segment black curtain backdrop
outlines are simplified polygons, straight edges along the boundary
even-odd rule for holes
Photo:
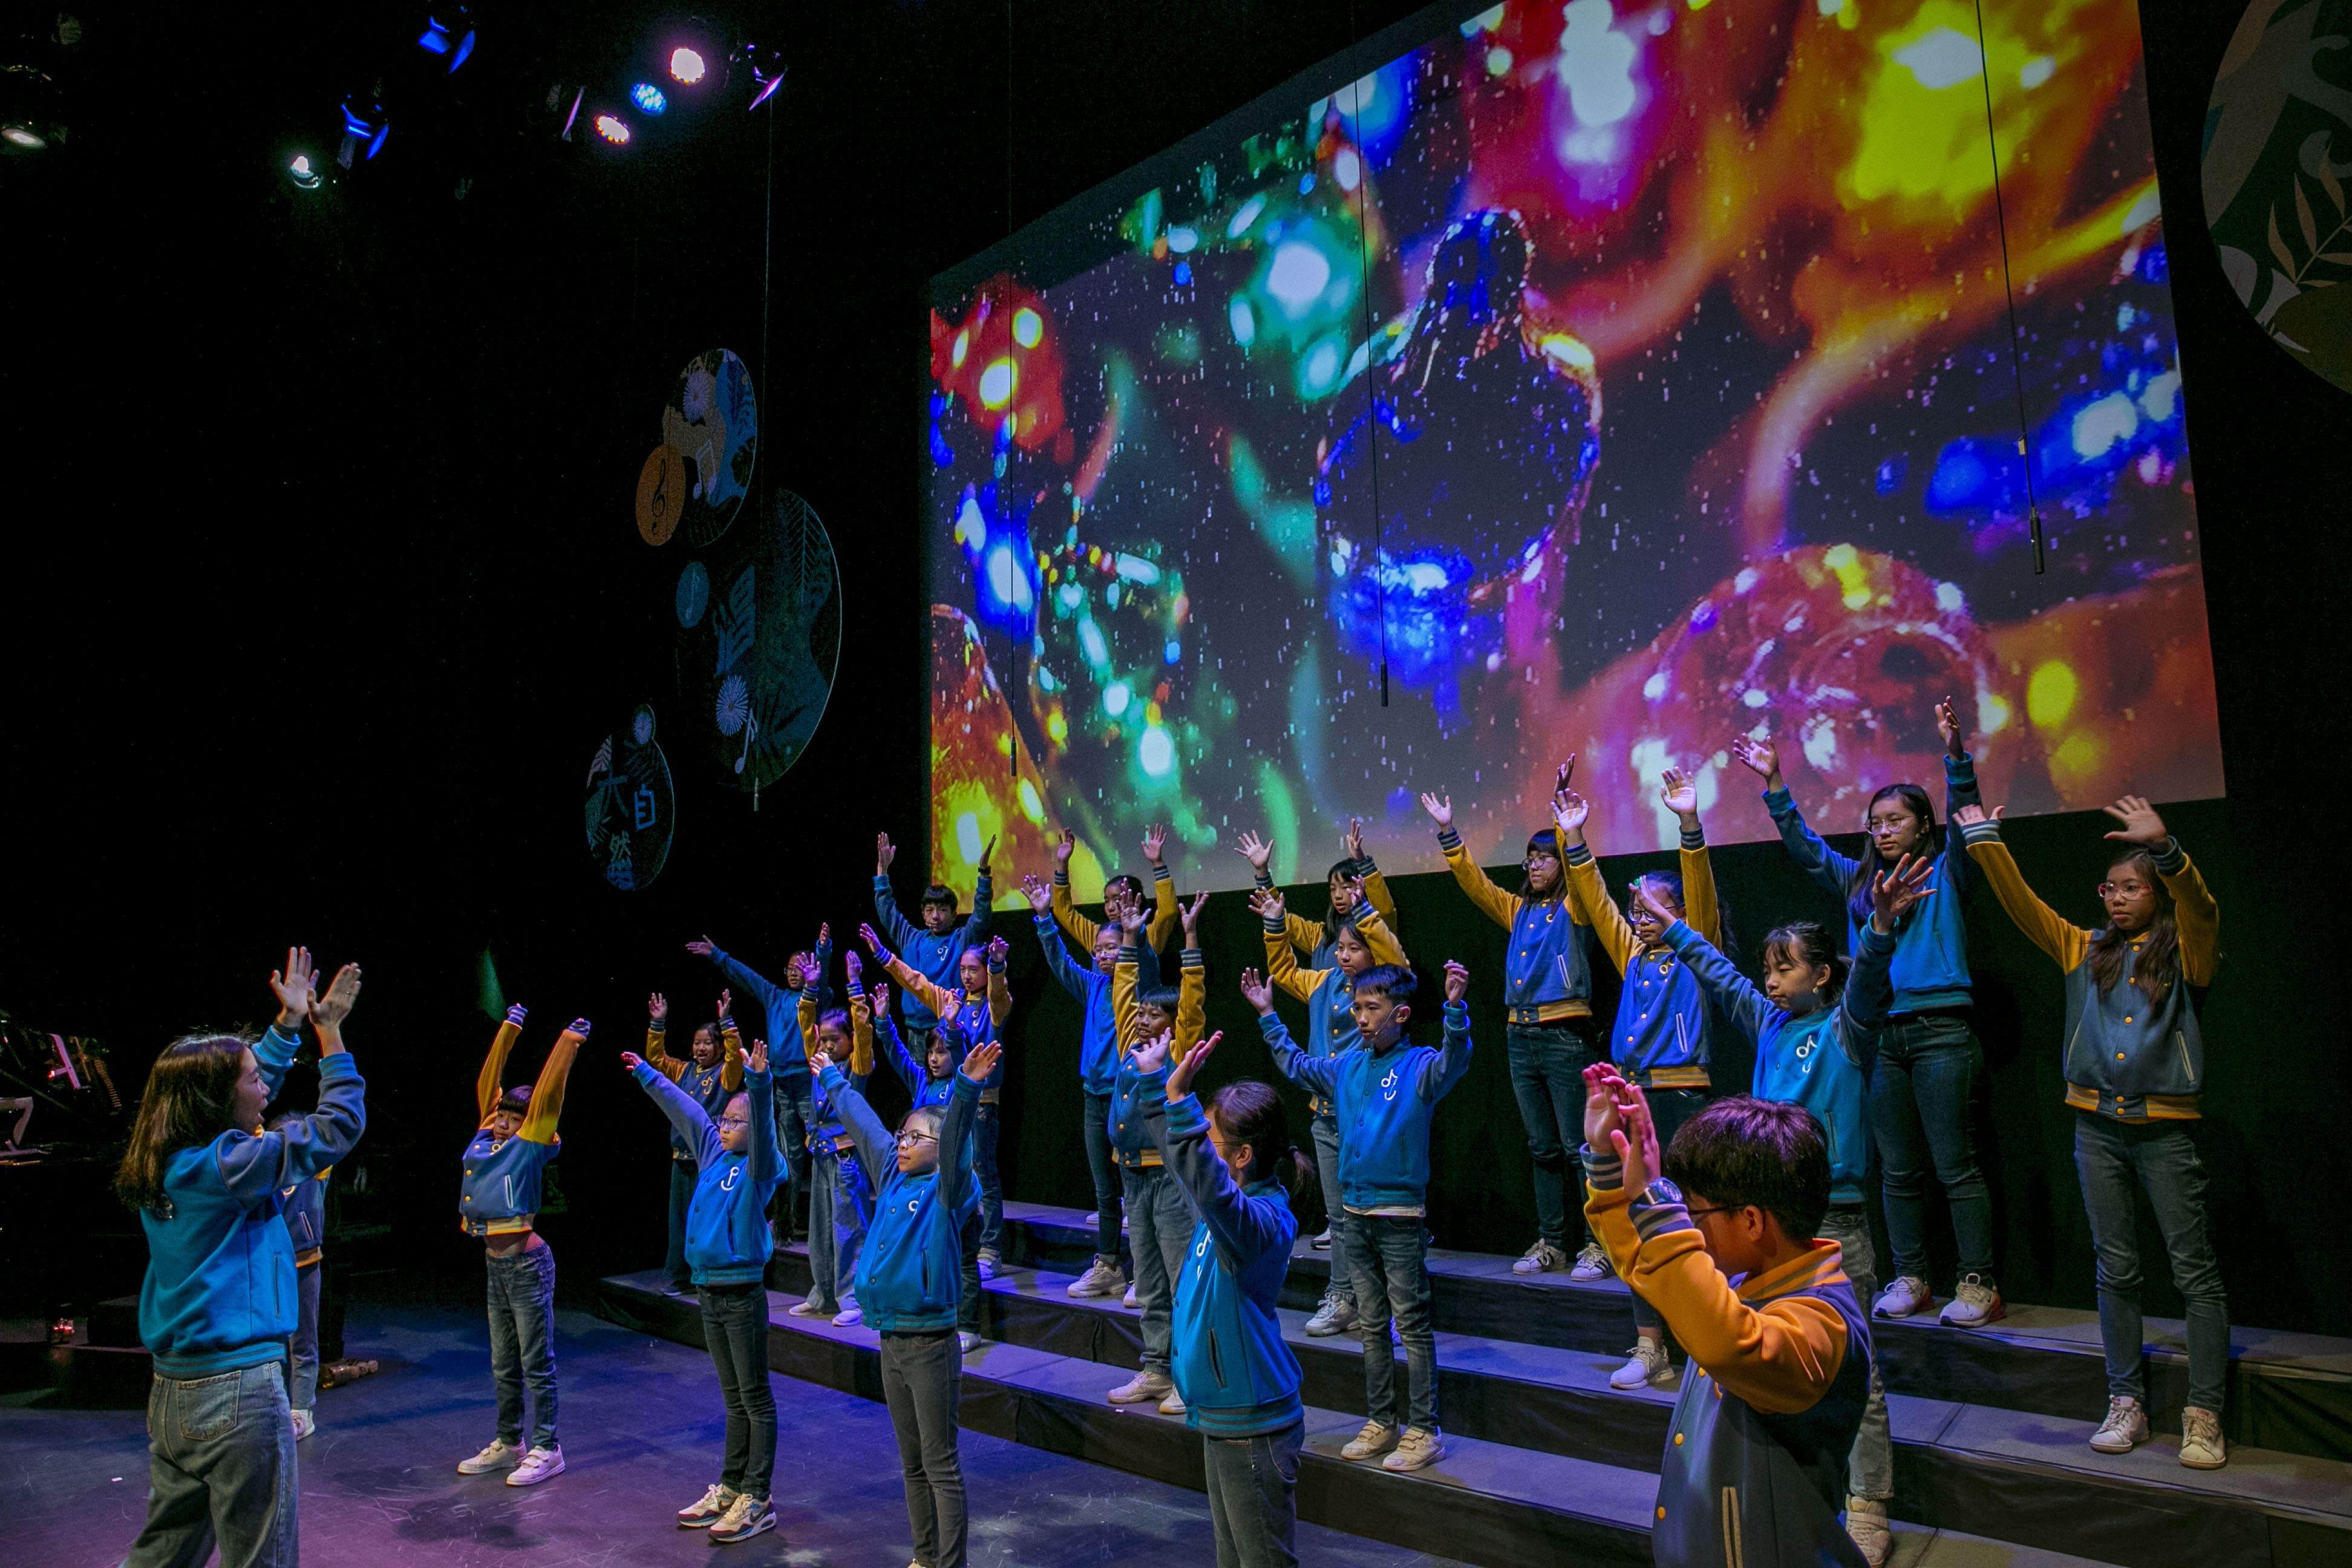
[[[106,1037],[126,1090],[175,1033],[268,1016],[267,974],[291,940],[368,967],[352,1041],[369,1084],[368,1164],[400,1268],[470,1270],[478,1247],[455,1227],[456,1165],[491,1022],[477,1003],[482,955],[533,1014],[517,1077],[575,1013],[596,1020],[563,1117],[562,1213],[547,1220],[568,1289],[658,1258],[666,1178],[663,1121],[616,1067],[656,987],[689,1020],[709,1008],[717,976],[681,947],[704,932],[771,973],[827,918],[842,937],[866,917],[874,832],[908,841],[898,891],[918,893],[925,808],[925,615],[917,522],[926,278],[1416,6],[1309,0],[1180,7],[1065,0],[1002,5],[884,0],[789,13],[775,37],[795,64],[773,119],[773,266],[762,292],[770,121],[727,110],[692,146],[625,160],[559,155],[523,113],[550,81],[613,67],[645,35],[650,6],[500,5],[446,105],[397,122],[383,159],[341,188],[298,197],[277,176],[285,148],[383,48],[309,8],[149,16],[89,29],[68,159],[1,168],[10,338],[0,369],[10,415],[0,603],[7,638],[0,1006],[39,1026]],[[2336,995],[2351,867],[2338,815],[2351,400],[2286,362],[2235,303],[2201,231],[2196,166],[2207,91],[2237,8],[2144,0],[2141,8],[2189,403],[2231,798],[2166,807],[2223,904],[2225,960],[2206,1016],[2211,1081],[2201,1134],[2233,1314],[2241,1322],[2352,1334],[2352,1274],[2330,1216],[2352,1172],[2339,1128],[2352,1078]],[[689,353],[718,344],[745,356],[762,403],[759,482],[805,495],[832,531],[845,584],[845,656],[829,711],[797,768],[751,808],[676,755],[680,825],[669,868],[647,891],[613,893],[584,853],[580,806],[590,752],[637,701],[675,702],[667,581],[631,527],[630,498],[670,383]],[[1971,917],[2002,1286],[2011,1300],[2089,1305],[2093,1274],[2059,1073],[2060,980],[1987,899]],[[1472,916],[1431,843],[1422,861],[1390,865],[1407,945],[1429,978],[1447,956],[1469,963],[1479,1061],[1437,1120],[1431,1223],[1443,1245],[1516,1252],[1535,1234],[1523,1143],[1502,1058],[1498,931]],[[1085,1206],[1074,1006],[1047,976],[1017,909],[1004,1166],[1013,1197]],[[11,1310],[134,1289],[143,1256],[128,1216],[92,1182],[13,1199],[1,1237]],[[2010,837],[2029,877],[2064,914],[2093,920],[2105,819],[2084,815],[2016,822]],[[1223,894],[1207,915],[1213,1023],[1232,1032],[1210,1080],[1270,1070],[1232,977],[1260,952],[1242,895]],[[1746,962],[1770,924],[1829,911],[1773,844],[1717,852]],[[2179,1311],[2149,1228],[2150,1310]],[[1633,803],[1600,801],[1594,838],[1605,848]],[[1718,1083],[1744,1082],[1745,1053],[1722,1050]],[[1659,856],[1607,861],[1612,887]]]

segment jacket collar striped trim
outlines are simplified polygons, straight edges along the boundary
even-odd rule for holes
[[[1750,1303],[1799,1294],[1824,1286],[1849,1284],[1843,1264],[1842,1249],[1837,1242],[1815,1238],[1811,1251],[1762,1274],[1745,1279],[1737,1289],[1738,1299]]]

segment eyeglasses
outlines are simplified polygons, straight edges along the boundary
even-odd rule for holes
[[[2137,880],[2121,882],[2106,881],[2098,885],[2096,889],[2097,894],[2102,900],[2116,896],[2136,897],[2146,896],[2154,890],[2147,884]]]
[[[901,1147],[910,1147],[924,1142],[938,1142],[936,1135],[914,1131],[901,1131],[897,1136],[897,1143]]]
[[[1559,858],[1556,855],[1542,851],[1531,851],[1523,858],[1523,866],[1532,866],[1539,862],[1557,864]]]
[[[736,1128],[746,1127],[751,1124],[751,1118],[723,1115],[717,1119],[717,1125],[721,1128]]]
[[[1693,1219],[1705,1215],[1734,1211],[1725,1206],[1687,1207],[1686,1214]]]

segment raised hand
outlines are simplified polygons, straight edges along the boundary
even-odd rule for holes
[[[1996,806],[1989,815],[1982,806],[1971,804],[1961,805],[1954,811],[1951,820],[1957,826],[1964,827],[1999,821],[2004,808]],[[2110,833],[2109,837],[2119,837]]]
[[[812,1074],[821,1074],[831,1059],[828,1052],[820,1037],[812,1035],[804,1037],[805,1053]]]
[[[975,867],[977,875],[983,878],[992,877],[992,866],[993,851],[998,841],[997,837],[992,836],[983,847],[982,853]]]
[[[1234,847],[1236,852],[1244,857],[1252,865],[1255,872],[1263,874],[1267,871],[1273,848],[1270,841],[1261,837],[1255,830],[1244,830]]]
[[[1349,895],[1349,900],[1346,908],[1360,914],[1370,907],[1364,879],[1351,872],[1341,876],[1340,887]]]
[[[1161,864],[1164,847],[1169,829],[1164,824],[1154,823],[1146,826],[1141,843],[1149,862],[1156,867]]]
[[[648,1014],[651,1020],[657,1023],[667,1022],[667,1006],[665,995],[656,992],[649,994],[648,1006]]]
[[[1138,940],[1146,928],[1147,917],[1143,906],[1138,901],[1127,901],[1120,906],[1116,919],[1131,943]]]
[[[2121,825],[2118,830],[2107,832],[2104,837],[2107,839],[2131,843],[2153,849],[2163,846],[2169,837],[2162,819],[2146,797],[2126,795],[2114,804],[2101,808]]]
[[[880,937],[869,923],[861,923],[857,929],[859,939],[874,956],[887,959],[887,954]]]
[[[1657,921],[1659,930],[1662,933],[1683,918],[1661,895],[1656,886],[1645,879],[1637,879],[1632,885],[1634,895],[1643,909]]]
[[[1448,960],[1444,967],[1444,994],[1448,1004],[1459,1003],[1465,999],[1468,982],[1468,970],[1458,962]]]
[[[1590,813],[1590,805],[1580,795],[1570,788],[1562,787],[1552,796],[1552,809],[1555,825],[1565,846],[1582,842],[1582,831]]]
[[[1734,758],[1755,773],[1765,781],[1768,788],[1774,787],[1781,776],[1775,744],[1769,739],[1761,739],[1747,736],[1735,736],[1729,748]]]
[[[987,963],[991,968],[1003,968],[1010,949],[1009,940],[1000,934],[991,938],[984,949]]]
[[[1598,1152],[1612,1149],[1612,1138],[1622,1127],[1613,1089],[1623,1086],[1622,1077],[1613,1063],[1603,1061],[1582,1069],[1587,1094],[1584,1116],[1585,1144]]]
[[[1192,1084],[1199,1071],[1222,1041],[1223,1032],[1220,1030],[1195,1043],[1170,1072],[1166,1086],[1166,1094],[1170,1100],[1181,1098],[1190,1093]]]
[[[764,1040],[753,1039],[746,1051],[744,1059],[746,1069],[753,1073],[766,1073],[769,1069],[768,1047]]]
[[[1001,1058],[1003,1047],[997,1040],[990,1039],[974,1046],[965,1058],[961,1069],[963,1076],[975,1083],[984,1083],[989,1075],[994,1071]]]
[[[1555,793],[1567,790],[1570,786],[1578,754],[1570,752],[1556,769]]]
[[[1696,776],[1677,767],[1668,766],[1662,774],[1661,798],[1667,808],[1684,819],[1687,824],[1695,821],[1697,809]]]
[[[1622,1163],[1623,1185],[1627,1193],[1640,1193],[1661,1170],[1660,1152],[1654,1119],[1642,1089],[1621,1079],[1610,1086],[1619,1126],[1609,1133],[1611,1143]]]
[[[706,934],[700,939],[685,943],[687,952],[697,956],[708,958],[715,952],[715,945]]]
[[[884,1017],[887,1016],[890,994],[890,987],[887,982],[878,980],[867,994],[874,1016]]]
[[[1904,856],[1891,868],[1878,873],[1872,884],[1874,911],[1872,925],[1882,935],[1892,934],[1900,917],[1934,889],[1926,880],[1933,873],[1934,862],[1925,856]]]
[[[289,947],[282,971],[272,971],[269,984],[279,1004],[279,1024],[290,1027],[298,1026],[308,1013],[310,994],[315,985],[315,971],[310,952],[306,947]]]
[[[876,875],[887,876],[898,851],[886,833],[877,833],[876,840]]]
[[[715,1016],[723,1023],[731,1017],[731,989],[723,987],[717,998]]]
[[[643,1058],[635,1052],[625,1050],[620,1053],[620,1061],[625,1070],[632,1072],[644,1064]]]
[[[1348,830],[1343,838],[1343,846],[1348,858],[1360,863],[1365,858],[1361,819],[1358,817],[1351,817]]]
[[[1197,921],[1210,895],[1204,890],[1187,902],[1179,902],[1179,911],[1187,948],[1197,948],[1198,944],[1195,935]]]
[[[1273,990],[1259,970],[1253,968],[1244,968],[1239,976],[1239,988],[1243,995],[1259,1015],[1263,1016],[1274,1013]]]
[[[527,1007],[516,1003],[508,1008],[505,1016],[507,1023],[518,1028],[523,1026],[527,1017]]]
[[[1286,911],[1283,897],[1279,890],[1272,889],[1255,889],[1249,895],[1250,909],[1264,921],[1272,921],[1279,924],[1284,919]]]
[[[1440,829],[1450,827],[1454,820],[1454,809],[1451,805],[1450,795],[1442,796],[1436,794],[1424,792],[1420,797],[1421,805]]]
[[[1053,845],[1057,870],[1066,873],[1076,848],[1075,831],[1066,828]]]
[[[1034,874],[1024,874],[1021,879],[1020,887],[1034,912],[1042,912],[1050,910],[1050,892],[1045,883]]]
[[[854,951],[849,951],[844,954],[845,967],[847,978],[854,984],[862,982],[864,963],[859,955]]]
[[[1948,695],[1934,707],[1935,718],[1948,756],[1958,758],[1965,754],[1965,738],[1953,700]]]
[[[357,963],[346,963],[338,970],[323,996],[314,992],[310,996],[308,1008],[313,1026],[322,1037],[337,1034],[354,1005],[362,988],[362,971]]]
[[[1164,1029],[1150,1039],[1140,1044],[1132,1055],[1131,1061],[1136,1071],[1144,1074],[1159,1071],[1167,1065],[1172,1037],[1172,1029]]]
[[[832,942],[831,930],[829,921],[822,921],[815,943],[811,951],[813,957],[818,952],[830,948]]]

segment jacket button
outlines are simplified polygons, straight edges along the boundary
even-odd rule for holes
[[[2134,1021],[2131,1016],[2127,1016],[2123,1020],[2126,1024],[2129,1024]]]
[[[2117,1052],[2116,1058],[2118,1062],[2126,1060],[2126,1053],[2121,1052]]]
[[[1656,1508],[1656,1519],[1663,1521],[1666,1516],[1666,1510],[1662,1504]]]
[[[1684,1434],[1678,1433],[1675,1435],[1674,1442],[1675,1446],[1683,1446],[1685,1439]]]

